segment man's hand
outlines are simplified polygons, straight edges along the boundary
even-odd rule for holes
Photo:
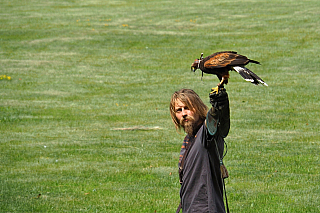
[[[225,88],[219,88],[218,92],[217,93],[215,92],[210,93],[209,96],[211,105],[217,110],[220,110],[225,106],[229,104],[228,95]]]

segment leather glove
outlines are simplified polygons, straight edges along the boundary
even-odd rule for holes
[[[210,102],[210,103],[216,110],[220,110],[225,107],[228,107],[229,104],[228,95],[225,88],[219,88],[218,93],[214,92],[209,94]]]
[[[208,118],[211,116],[211,118],[215,120],[218,124],[213,123],[210,119],[207,120],[209,129],[216,129],[210,126],[214,125],[218,125],[219,134],[223,137],[223,138],[227,136],[230,128],[230,115],[229,102],[228,95],[225,88],[219,88],[218,93],[214,92],[209,94],[210,102],[212,106],[208,113],[210,115]],[[215,131],[211,130],[209,131],[213,132]]]

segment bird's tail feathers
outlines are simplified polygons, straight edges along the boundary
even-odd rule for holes
[[[238,66],[234,66],[233,69],[241,75],[245,80],[250,82],[256,85],[261,84],[266,85],[264,86],[268,86],[268,84],[267,84],[258,76],[250,70],[245,67]]]

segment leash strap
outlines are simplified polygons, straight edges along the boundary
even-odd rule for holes
[[[217,142],[214,138],[215,142],[214,140],[216,147],[216,151],[218,156],[220,160],[221,177],[223,185],[223,191],[224,189],[226,203],[227,213],[231,213],[230,212],[228,204],[227,195],[225,186],[225,182],[224,179],[229,177],[227,170],[224,165],[223,163],[223,159],[224,155],[221,159],[220,155],[219,150],[217,143]]]
[[[227,212],[228,213],[230,213],[228,203],[226,191],[225,186],[225,182],[223,178],[222,177],[224,189],[226,202]]]
[[[179,213],[182,207],[181,201],[177,209],[176,213]]]

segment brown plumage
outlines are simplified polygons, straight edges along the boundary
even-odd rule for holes
[[[222,52],[218,52],[204,58],[202,52],[200,59],[196,59],[191,66],[191,70],[195,72],[198,68],[202,71],[202,75],[204,73],[217,75],[220,81],[218,88],[223,86],[223,85],[228,83],[229,75],[229,71],[232,70],[238,72],[245,80],[250,82],[256,85],[261,84],[268,86],[263,80],[250,70],[244,66],[250,63],[261,64],[257,61],[249,59],[245,56],[241,55],[236,52],[232,51],[224,51]]]

